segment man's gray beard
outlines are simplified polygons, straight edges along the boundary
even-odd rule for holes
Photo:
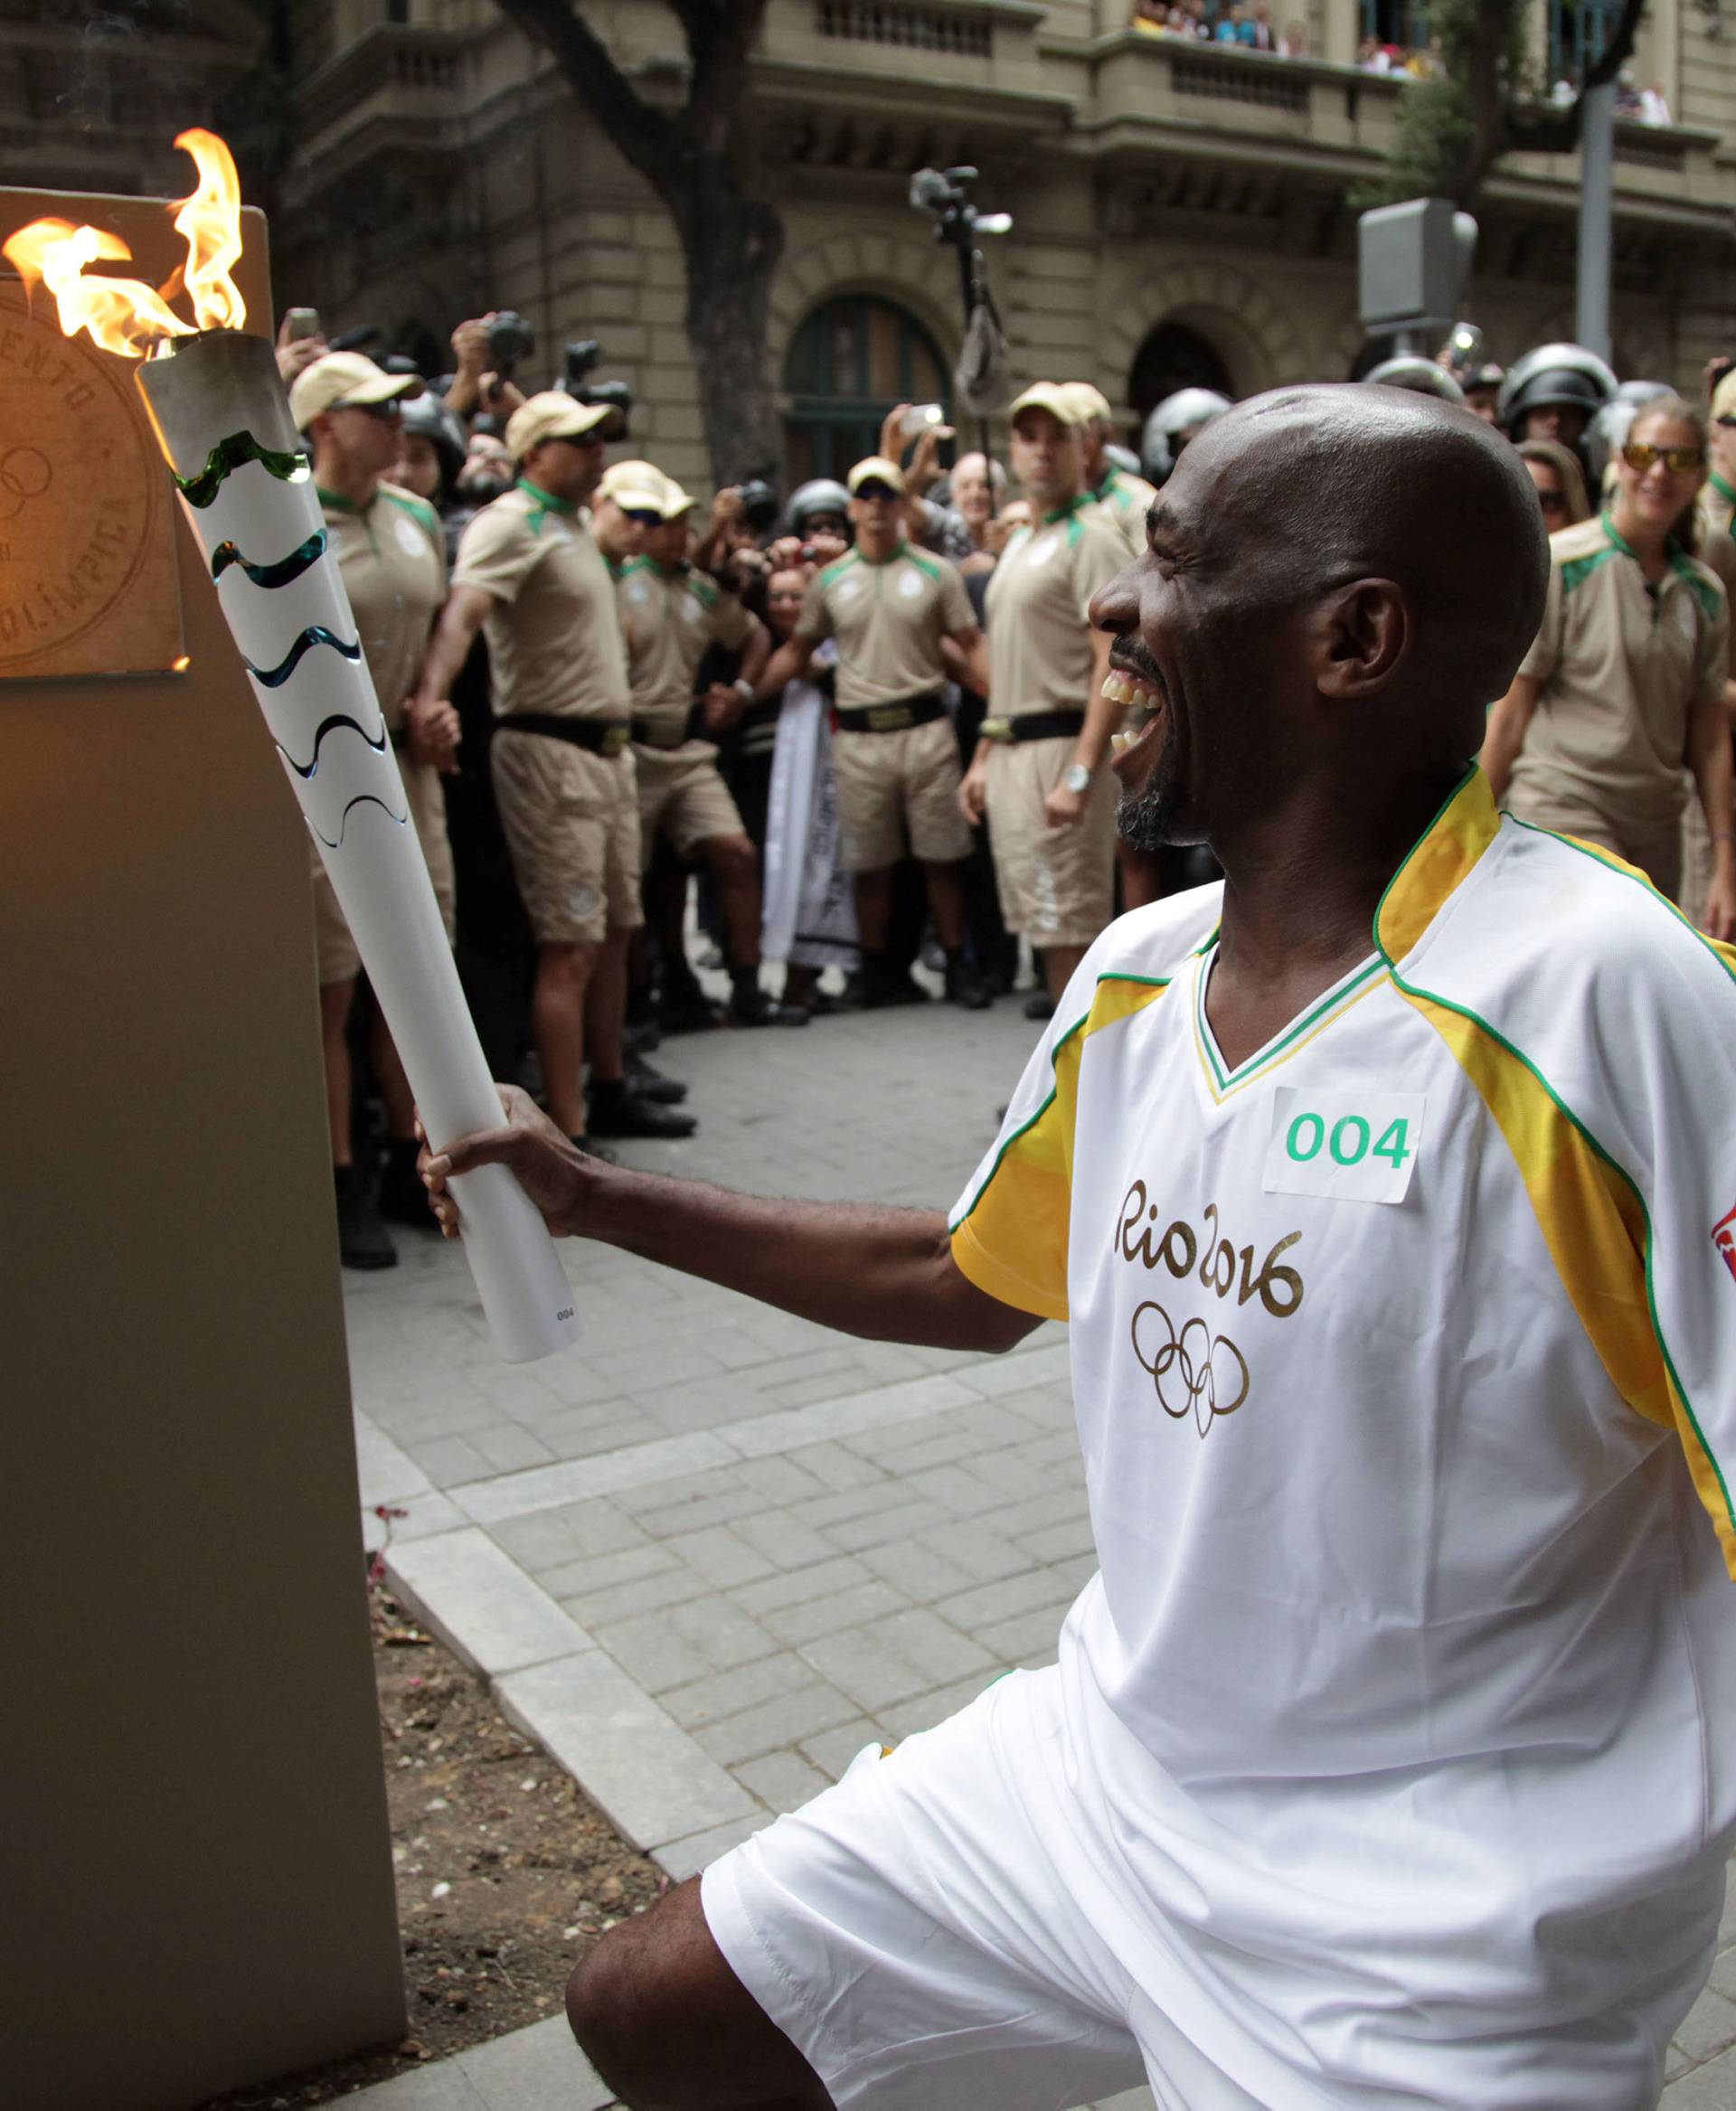
[[[1118,801],[1116,825],[1118,835],[1133,849],[1152,853],[1169,846],[1170,840],[1164,825],[1164,787],[1150,780],[1138,792],[1124,791]]]

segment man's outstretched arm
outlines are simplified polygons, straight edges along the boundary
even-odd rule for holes
[[[424,1151],[421,1164],[436,1214],[447,1237],[458,1235],[461,1214],[446,1180],[487,1164],[504,1164],[518,1177],[554,1235],[590,1238],[735,1290],[823,1324],[859,1336],[967,1350],[1008,1350],[1040,1323],[1036,1316],[1002,1303],[974,1286],[953,1261],[944,1213],[885,1206],[804,1202],[750,1197],[710,1185],[629,1172],[581,1154],[518,1088],[504,1087],[505,1126],[458,1140],[438,1154]]]

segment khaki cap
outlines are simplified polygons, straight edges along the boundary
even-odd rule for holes
[[[644,460],[627,460],[609,465],[598,485],[598,496],[610,501],[627,512],[661,512],[669,480],[653,464]]]
[[[1736,369],[1721,378],[1712,399],[1711,416],[1714,421],[1724,417],[1736,417]]]
[[[1114,423],[1113,411],[1109,401],[1094,385],[1085,382],[1071,382],[1060,384],[1061,392],[1076,404],[1074,415],[1077,421],[1082,424],[1097,421]]]
[[[693,509],[697,503],[695,497],[672,480],[665,480],[665,491],[660,510],[665,522],[672,522],[681,517]]]
[[[510,416],[504,434],[505,444],[515,460],[522,460],[535,446],[546,440],[558,438],[577,439],[594,433],[609,419],[619,422],[619,412],[611,405],[584,404],[561,391],[543,391],[531,396]]]
[[[873,481],[882,483],[895,494],[902,495],[905,488],[903,473],[897,464],[882,457],[871,457],[859,461],[850,471],[846,481],[848,490],[853,496],[858,494],[863,483]]]
[[[306,431],[315,418],[335,408],[373,404],[420,395],[424,387],[420,374],[390,374],[362,353],[347,352],[327,353],[307,365],[296,379],[288,393],[292,417],[298,431]]]
[[[1068,427],[1077,429],[1082,425],[1086,416],[1078,401],[1070,391],[1070,385],[1039,382],[1031,385],[1009,406],[1006,415],[1010,424],[1026,409],[1038,409],[1045,411]]]

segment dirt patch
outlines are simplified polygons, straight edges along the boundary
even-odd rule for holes
[[[652,1902],[668,1882],[654,1863],[626,1843],[563,1771],[505,1722],[482,1684],[375,1584],[371,1592],[371,1614],[410,2024],[402,2042],[303,2074],[244,2087],[210,2100],[200,2111],[288,2111],[320,2104],[559,2012],[571,1968],[607,1928]]]

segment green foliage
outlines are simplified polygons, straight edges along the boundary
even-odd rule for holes
[[[1468,204],[1493,159],[1511,139],[1511,112],[1540,91],[1527,43],[1527,12],[1523,0],[1434,0],[1428,15],[1435,71],[1408,82],[1399,99],[1393,147],[1383,172],[1353,190],[1349,202],[1355,211],[1419,196],[1449,197],[1461,205]]]

